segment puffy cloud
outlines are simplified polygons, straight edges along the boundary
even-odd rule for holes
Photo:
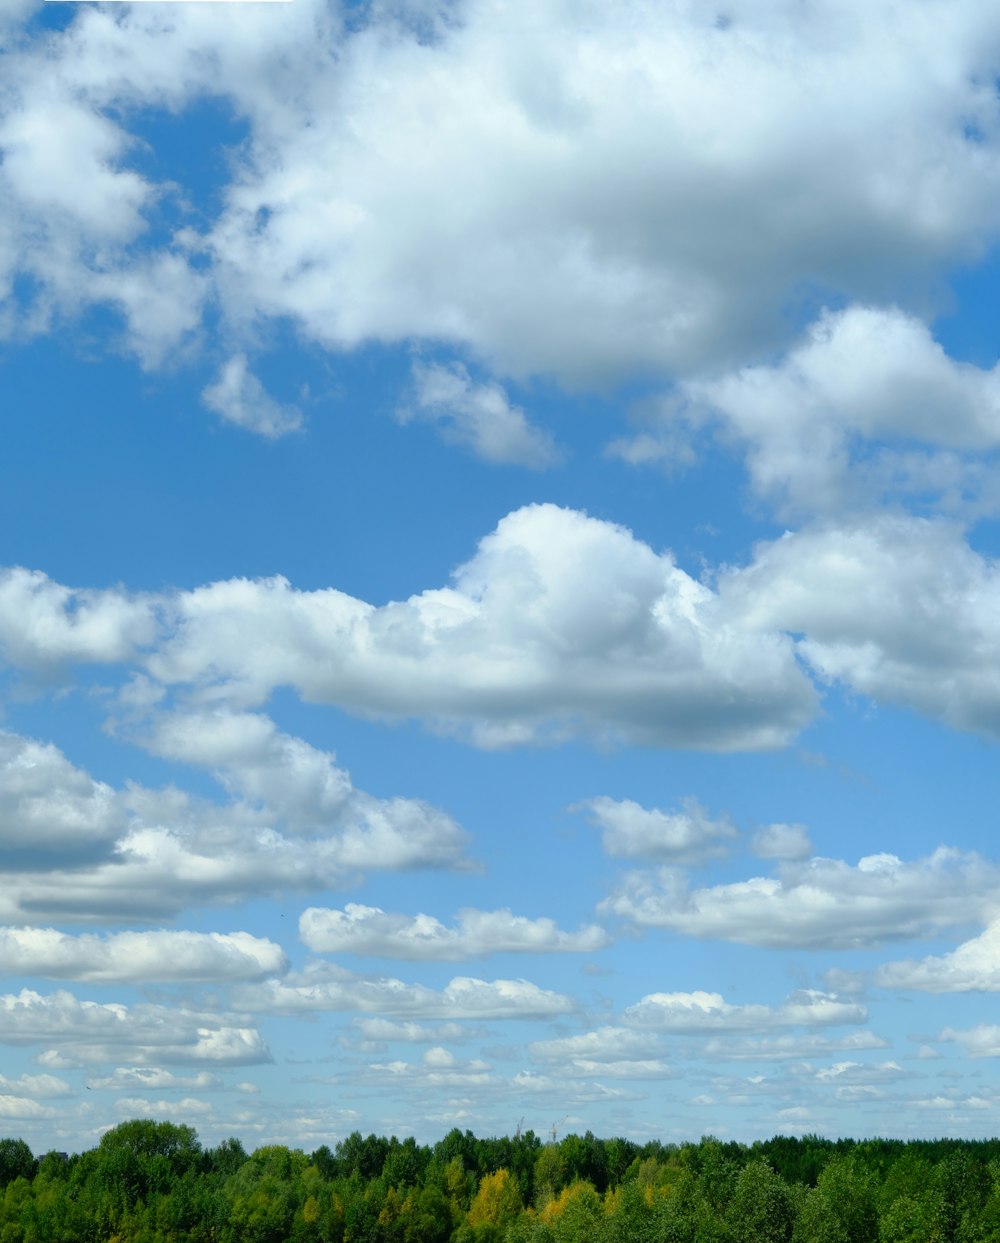
[[[191,904],[236,901],[252,895],[335,886],[359,869],[458,866],[464,862],[465,833],[447,814],[417,799],[378,799],[354,788],[347,773],[334,765],[333,756],[276,730],[267,717],[219,712],[162,716],[152,742],[165,755],[214,767],[235,798],[222,805],[194,798],[173,787],[153,791],[134,784],[117,791],[74,768],[56,748],[0,732],[0,839],[5,847],[4,869],[0,871],[0,918],[11,924],[105,918],[143,922],[173,916]],[[183,971],[255,974],[267,956],[233,941],[182,940],[193,935],[176,933],[174,947],[157,952],[155,939],[142,934],[132,947],[136,954],[150,952],[149,969]],[[18,953],[47,961],[53,970],[127,970],[122,955],[92,941],[35,942],[29,952],[27,936],[56,937],[56,933],[13,933],[20,937]],[[269,957],[266,971],[274,971],[278,959]]]
[[[269,439],[276,439],[300,429],[303,423],[301,412],[293,406],[281,405],[269,396],[256,376],[249,370],[246,356],[238,353],[222,366],[217,381],[204,389],[201,396],[205,406],[223,419]]]
[[[60,1078],[47,1074],[34,1075],[23,1074],[14,1080],[0,1074],[0,1093],[32,1098],[49,1099],[67,1097],[73,1095],[70,1085]]]
[[[533,1056],[543,1061],[557,1064],[562,1075],[625,1079],[657,1079],[672,1076],[676,1071],[663,1057],[661,1044],[657,1037],[623,1027],[603,1026],[579,1035],[530,1043],[529,1050]]]
[[[33,671],[71,662],[115,663],[132,659],[139,648],[152,641],[156,633],[155,601],[151,597],[131,596],[120,590],[71,589],[55,582],[42,573],[16,567],[0,570],[0,652],[7,663]]]
[[[51,928],[0,928],[0,959],[3,974],[99,982],[200,981],[257,979],[286,971],[289,962],[281,948],[272,941],[241,932],[224,934],[163,930],[95,935],[70,935]]]
[[[778,363],[746,367],[710,378],[688,379],[663,407],[652,428],[616,446],[615,453],[637,463],[671,454],[678,435],[707,423],[720,422],[724,436],[744,444],[755,490],[782,505],[810,513],[839,511],[847,504],[869,502],[890,495],[954,506],[991,487],[980,458],[1000,447],[1000,368],[988,371],[949,358],[922,321],[897,309],[857,305],[823,315]],[[994,486],[985,502],[995,505],[998,499]]]
[[[829,1026],[866,1023],[868,1015],[866,1009],[855,1002],[843,1000],[833,995],[812,990],[804,990],[793,994],[777,1009],[759,1004],[737,1005],[726,1003],[720,994],[702,992],[650,994],[625,1010],[623,1017],[627,1024],[665,1032],[686,1033],[701,1033],[709,1031],[761,1031],[790,1026]]]
[[[626,875],[616,892],[600,905],[603,910],[614,912],[641,926],[663,927],[689,935],[770,947],[823,948],[870,948],[883,942],[911,938],[959,926],[993,904],[1000,877],[996,868],[974,855],[941,848],[928,857],[909,863],[887,854],[864,857],[854,866],[838,860],[815,858],[804,864],[785,863],[778,875],[689,890],[680,874],[663,868],[657,875],[635,872]]]
[[[784,1034],[759,1038],[749,1037],[713,1037],[698,1047],[698,1056],[710,1060],[759,1061],[797,1061],[828,1056],[834,1053],[845,1052],[851,1054],[889,1048],[889,1042],[871,1031],[865,1030],[832,1037],[815,1034]]]
[[[557,464],[560,455],[550,435],[533,426],[520,408],[511,405],[503,388],[495,382],[475,384],[464,365],[456,363],[447,366],[432,364],[415,364],[413,368],[414,396],[412,403],[400,407],[396,417],[403,423],[418,420],[439,425],[443,438],[469,448],[476,456],[493,463],[522,465],[534,469],[540,469]]]
[[[864,1064],[848,1060],[838,1062],[815,1071],[815,1079],[819,1082],[837,1085],[864,1085],[914,1077],[912,1073],[905,1070],[895,1061],[887,1061],[876,1064],[870,1063]]]
[[[179,1075],[161,1067],[118,1067],[108,1076],[87,1078],[87,1086],[94,1090],[115,1090],[138,1089],[156,1091],[170,1090],[191,1091],[204,1091],[222,1088],[222,1079],[212,1072],[202,1071],[188,1075]]]
[[[387,1063],[373,1063],[369,1069],[396,1083],[410,1079],[421,1088],[454,1089],[481,1089],[497,1085],[498,1079],[489,1063],[479,1059],[461,1062],[449,1051],[441,1047],[435,1047],[424,1052],[421,1063],[415,1064],[399,1060]]]
[[[753,835],[751,846],[754,853],[760,858],[796,861],[808,858],[812,853],[812,846],[804,825],[777,823],[762,827]]]
[[[211,768],[219,781],[238,799],[246,802],[265,823],[280,825],[291,834],[330,833],[327,846],[337,853],[341,867],[411,867],[455,864],[461,859],[466,834],[451,817],[421,800],[400,798],[377,799],[353,787],[349,773],[335,765],[335,756],[282,732],[264,715],[218,709],[212,711],[163,713],[154,718],[142,740],[156,754]]]
[[[981,934],[965,942],[949,953],[938,956],[930,956],[918,961],[910,960],[883,964],[872,975],[873,982],[882,987],[910,989],[938,994],[973,991],[1000,992],[1000,920],[994,919]]]
[[[66,29],[11,51],[2,111],[0,283],[29,272],[39,293],[8,316],[36,329],[95,300],[116,300],[102,278],[120,279],[134,259],[137,239],[194,271],[196,258],[207,270],[206,289],[177,291],[173,313],[128,303],[129,334],[145,358],[167,354],[190,307],[217,303],[236,336],[268,318],[291,319],[305,336],[336,349],[371,341],[446,341],[515,374],[552,373],[573,384],[642,373],[705,372],[782,346],[807,288],[837,304],[922,298],[942,264],[975,256],[995,237],[998,103],[989,86],[1000,63],[998,21],[989,10],[931,0],[902,30],[893,10],[826,0],[808,6],[731,4],[724,23],[695,6],[632,5],[627,23],[605,6],[462,3],[414,19],[376,8],[346,30],[339,9],[304,0],[291,8],[259,5],[237,33],[215,13],[138,7],[113,12],[81,10]],[[154,233],[146,227],[167,202],[183,215],[183,194],[130,168],[132,118],[206,97],[224,100],[247,127],[227,184],[204,224]]]
[[[431,1026],[412,1021],[396,1021],[380,1018],[355,1018],[351,1025],[369,1041],[388,1042],[423,1043],[436,1044],[442,1041],[453,1041],[465,1039],[476,1033],[474,1028],[457,1023],[444,1023]]]
[[[772,349],[787,331],[785,312],[807,286],[846,299],[879,299],[917,289],[941,260],[974,253],[993,232],[992,205],[997,183],[997,101],[986,85],[997,66],[998,25],[993,16],[932,2],[901,33],[892,13],[856,4],[730,6],[725,24],[706,11],[639,3],[625,23],[603,6],[490,5],[469,0],[447,18],[431,16],[432,38],[374,22],[341,43],[336,83],[307,79],[294,129],[279,105],[272,126],[258,125],[247,168],[211,238],[229,296],[264,314],[294,317],[306,333],[330,347],[412,337],[453,342],[518,373],[553,372],[576,383],[639,371],[682,371]]]
[[[264,1040],[254,1028],[232,1025],[225,1015],[192,1011],[179,1007],[143,1005],[130,1008],[122,1004],[80,1000],[64,990],[46,996],[24,988],[17,994],[0,994],[0,1043],[15,1045],[43,1044],[47,1048],[38,1061],[51,1068],[126,1061],[143,1066],[158,1064],[209,1063],[219,1065],[244,1065],[272,1060]]]
[[[367,715],[416,716],[466,733],[485,746],[581,734],[714,750],[775,747],[787,741],[812,715],[816,694],[797,666],[790,641],[775,631],[746,626],[737,609],[721,610],[716,595],[621,527],[552,505],[533,505],[507,515],[454,577],[454,585],[376,608],[333,590],[297,593],[282,579],[217,583],[178,596],[174,603],[177,624],[148,663],[150,672],[165,683],[212,682],[215,695],[227,689],[232,699],[260,700],[275,686],[292,685],[309,701],[330,702]]]
[[[299,929],[302,940],[314,951],[415,960],[451,961],[503,952],[592,952],[611,943],[603,929],[591,924],[573,933],[563,931],[549,918],[529,919],[506,910],[487,912],[469,909],[459,910],[456,927],[447,927],[434,917],[422,914],[414,916],[386,913],[382,909],[351,903],[345,909],[309,908],[300,916]]]
[[[45,1119],[52,1119],[60,1116],[60,1111],[52,1107],[40,1104],[37,1100],[0,1093],[0,1117],[22,1120]]]
[[[239,987],[234,994],[237,1004],[248,1011],[291,1014],[318,1011],[340,1011],[434,1019],[501,1019],[549,1017],[569,1013],[576,1007],[570,997],[539,987],[524,979],[488,981],[469,977],[455,977],[441,990],[388,977],[364,977],[322,962],[283,979]]]
[[[56,747],[0,731],[0,840],[7,867],[29,867],[43,862],[76,863],[109,855],[127,825],[127,817],[115,790],[74,767]]]
[[[726,817],[713,820],[695,798],[682,799],[681,811],[665,812],[657,808],[648,809],[631,800],[615,800],[603,795],[580,803],[576,808],[588,811],[596,826],[600,828],[603,850],[614,858],[658,858],[681,862],[699,861],[725,852],[725,843],[737,838],[737,831]]]
[[[203,1117],[213,1112],[212,1103],[200,1097],[190,1097],[173,1100],[169,1099],[151,1100],[141,1097],[120,1098],[115,1103],[118,1112],[123,1118],[146,1117],[159,1119],[166,1118],[173,1118],[184,1121],[194,1117]]]
[[[757,548],[751,565],[720,580],[720,598],[759,626],[802,635],[796,649],[822,681],[838,681],[879,701],[903,705],[962,729],[1000,737],[1000,643],[994,621],[1000,602],[1000,575],[996,562],[973,551],[956,525],[887,514],[850,526],[821,525],[807,528]]]
[[[969,1029],[959,1030],[949,1027],[944,1028],[937,1038],[939,1041],[954,1042],[961,1045],[966,1055],[973,1058],[1000,1056],[1000,1026],[988,1024],[979,1024]]]

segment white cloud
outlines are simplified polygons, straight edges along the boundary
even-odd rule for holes
[[[488,981],[469,977],[455,977],[441,990],[388,977],[364,977],[322,962],[283,979],[239,987],[234,994],[237,1004],[248,1011],[291,1014],[315,1011],[340,1011],[434,1019],[494,1019],[548,1017],[569,1013],[576,1007],[570,997],[541,988],[524,979]]]
[[[776,823],[761,828],[753,836],[751,844],[754,853],[760,858],[795,861],[804,860],[812,855],[812,846],[804,825]]]
[[[889,1041],[870,1031],[864,1030],[833,1037],[814,1034],[785,1034],[758,1038],[752,1037],[713,1037],[698,1047],[697,1055],[708,1060],[765,1061],[797,1061],[822,1057],[841,1052],[856,1053],[889,1048]]]
[[[476,384],[462,364],[454,363],[448,366],[433,364],[413,364],[414,401],[398,409],[397,416],[402,423],[418,420],[439,425],[443,438],[469,448],[476,456],[493,463],[522,465],[534,469],[542,469],[556,464],[561,457],[550,435],[531,424],[521,409],[511,405],[502,386],[494,382]]]
[[[888,1081],[911,1078],[913,1073],[905,1070],[895,1061],[887,1061],[880,1063],[860,1063],[850,1060],[838,1062],[815,1071],[815,1079],[820,1082],[838,1085],[844,1084],[855,1085],[879,1084]]]
[[[712,1031],[762,1031],[791,1026],[833,1026],[843,1024],[864,1024],[868,1017],[866,1009],[855,1002],[843,1000],[833,995],[812,990],[803,990],[791,995],[781,1006],[774,1008],[760,1004],[733,1005],[726,1002],[720,994],[703,992],[683,993],[656,993],[648,995],[624,1011],[623,1019],[628,1024],[663,1032],[684,1033],[702,1033]]]
[[[0,1074],[0,1092],[16,1096],[49,1099],[68,1097],[74,1094],[70,1085],[60,1078],[47,1074],[34,1075],[30,1074],[23,1074],[14,1080]]]
[[[369,1041],[387,1042],[424,1043],[436,1044],[442,1041],[453,1041],[465,1039],[476,1033],[474,1028],[457,1023],[444,1023],[431,1026],[412,1021],[396,1021],[380,1018],[355,1018],[351,1024]]]
[[[214,767],[235,798],[222,804],[194,798],[173,787],[153,791],[134,784],[118,791],[74,768],[55,747],[0,732],[0,839],[6,850],[0,875],[0,919],[17,926],[47,920],[112,919],[145,922],[174,915],[194,903],[231,903],[253,895],[334,887],[359,870],[462,866],[466,835],[450,816],[418,799],[377,799],[355,788],[331,755],[278,731],[266,717],[220,712],[162,716],[152,736],[162,755]],[[178,940],[169,951],[150,934],[135,934],[134,952],[150,952],[149,969],[255,974],[264,958],[238,950],[235,941],[182,940],[194,934],[171,933]],[[65,939],[58,950],[37,940],[29,954],[27,937],[58,935],[15,931],[21,952],[48,961],[52,970],[128,970],[123,956],[108,945]]]
[[[130,1008],[122,1004],[79,1000],[66,990],[46,995],[23,988],[18,994],[0,994],[0,1043],[14,1045],[44,1045],[46,1051],[38,1058],[41,1064],[53,1069],[89,1064],[130,1062],[143,1066],[154,1064],[190,1064],[243,1065],[272,1060],[262,1036],[253,1028],[232,1025],[225,1015],[192,1011],[179,1007],[140,1005]]]
[[[872,975],[873,982],[882,987],[918,990],[938,994],[973,991],[1000,992],[1000,920],[994,919],[981,934],[965,942],[949,953],[917,960],[901,961],[883,964]]]
[[[653,420],[653,427],[618,445],[614,452],[636,463],[666,455],[684,429],[718,423],[724,437],[744,445],[751,479],[758,493],[786,508],[808,513],[838,512],[851,503],[868,503],[891,495],[955,506],[986,490],[985,502],[994,506],[1000,498],[977,458],[1000,447],[1000,368],[988,371],[949,358],[922,321],[895,308],[856,305],[822,315],[779,363],[746,367],[710,378],[687,380]]]
[[[664,1059],[660,1038],[623,1027],[603,1026],[576,1036],[533,1042],[528,1047],[534,1057],[558,1067],[558,1073],[564,1076],[628,1079],[661,1079],[676,1074],[675,1068]]]
[[[966,1055],[973,1058],[1000,1056],[1000,1026],[988,1024],[979,1024],[969,1029],[959,1030],[949,1027],[944,1028],[937,1038],[940,1041],[957,1043],[961,1045]]]
[[[127,818],[114,789],[74,767],[56,747],[0,730],[0,838],[7,865],[38,866],[41,861],[68,863],[107,856],[127,826]]]
[[[865,301],[922,289],[940,261],[976,253],[995,228],[997,101],[986,85],[997,66],[998,25],[990,13],[931,2],[902,31],[892,12],[854,3],[730,7],[725,27],[710,12],[640,3],[625,22],[605,7],[466,4],[437,22],[431,39],[375,24],[342,44],[335,85],[306,78],[302,113],[290,129],[287,105],[258,130],[247,168],[211,240],[231,298],[268,315],[293,315],[304,331],[329,347],[413,337],[457,343],[515,373],[552,372],[572,381],[604,379],[631,371],[688,370],[774,348],[788,331],[784,313],[806,287]]]
[[[685,798],[680,811],[664,812],[657,808],[648,809],[631,800],[618,800],[602,796],[582,801],[576,808],[589,812],[595,825],[601,829],[602,847],[609,856],[617,858],[658,858],[681,862],[698,861],[725,853],[725,844],[738,836],[736,829],[726,817],[713,820],[695,798]]]
[[[420,800],[402,798],[378,799],[355,788],[347,771],[336,766],[335,756],[281,731],[264,715],[218,709],[212,711],[163,713],[153,718],[141,740],[156,754],[212,769],[219,781],[259,819],[293,834],[322,833],[329,835],[324,845],[342,868],[375,866],[390,868],[455,865],[461,858],[466,839],[462,828],[444,812]]]
[[[447,1050],[439,1047],[426,1051],[420,1063],[416,1064],[398,1060],[387,1063],[372,1063],[369,1070],[392,1082],[393,1086],[402,1082],[410,1081],[420,1088],[428,1088],[442,1090],[481,1090],[498,1086],[499,1080],[488,1063],[480,1059],[461,1062]]]
[[[885,513],[850,526],[815,525],[757,548],[751,566],[720,579],[721,600],[764,629],[770,627],[802,636],[796,649],[822,681],[839,682],[880,702],[901,704],[960,728],[999,737],[1000,726],[1000,642],[994,620],[1000,603],[1000,574],[996,561],[974,552],[956,525]]]
[[[49,928],[0,928],[0,959],[3,974],[99,982],[201,981],[257,979],[286,971],[289,962],[282,949],[274,942],[242,932],[223,934],[168,930],[72,935]]]
[[[465,908],[457,913],[457,926],[449,928],[432,916],[421,914],[414,916],[388,913],[378,908],[351,903],[344,909],[308,908],[299,919],[300,938],[315,952],[346,953],[422,961],[451,961],[503,952],[592,952],[609,944],[611,939],[601,928],[591,925],[574,932],[561,931],[550,918],[529,919],[506,910],[487,912]]]
[[[40,287],[36,300],[8,317],[37,329],[98,299],[125,302],[132,341],[145,359],[167,356],[193,306],[216,304],[237,340],[268,319],[290,319],[305,336],[337,349],[373,340],[448,342],[515,374],[548,373],[576,383],[641,373],[691,374],[771,354],[793,334],[804,288],[837,304],[905,299],[924,310],[940,267],[981,254],[996,234],[998,103],[990,86],[1000,62],[998,21],[989,9],[930,0],[901,27],[893,10],[840,0],[802,6],[731,4],[724,24],[706,10],[638,3],[626,23],[605,6],[458,3],[445,15],[423,12],[412,30],[397,13],[374,9],[349,33],[338,10],[304,0],[292,12],[259,5],[235,33],[216,13],[140,6],[110,12],[80,9],[67,28],[10,52],[0,131],[3,144],[0,284],[26,271]],[[218,215],[149,239],[152,267],[171,259],[190,269],[174,286],[195,283],[194,256],[207,267],[206,288],[177,290],[174,310],[140,308],[127,271],[156,206],[179,193],[130,169],[132,118],[206,98],[224,101],[247,126]],[[230,408],[273,433],[289,413],[267,402],[237,400]],[[525,429],[505,415],[505,450],[526,452]]]
[[[939,847],[931,856],[909,863],[887,854],[864,857],[854,867],[840,860],[815,858],[803,864],[785,863],[777,877],[754,877],[749,880],[689,890],[681,874],[665,868],[656,874],[634,872],[626,875],[615,893],[600,906],[641,926],[668,928],[689,935],[778,948],[870,948],[884,942],[910,938],[960,926],[993,905],[1000,878],[996,868],[974,855]]]
[[[117,1067],[109,1076],[87,1078],[87,1085],[90,1089],[122,1091],[127,1089],[157,1091],[169,1090],[188,1091],[206,1091],[222,1088],[222,1079],[212,1072],[202,1071],[188,1075],[178,1075],[171,1071],[160,1067]]]
[[[156,632],[154,602],[150,597],[130,596],[120,590],[71,589],[55,582],[42,573],[16,567],[0,570],[0,653],[8,664],[33,671],[71,662],[113,663],[133,659],[139,647],[152,641]]]
[[[292,685],[309,701],[334,703],[365,715],[415,716],[468,735],[487,746],[582,734],[714,750],[767,748],[783,744],[812,716],[815,693],[797,666],[789,640],[774,631],[746,626],[738,610],[722,610],[712,592],[621,527],[552,505],[533,505],[507,515],[454,577],[454,585],[376,608],[336,591],[296,592],[282,579],[217,583],[180,595],[174,601],[176,624],[148,664],[150,672],[165,683],[211,682],[213,693],[248,703],[265,698],[273,686]]]
[[[222,367],[216,382],[204,389],[201,396],[206,407],[223,419],[269,439],[276,439],[300,429],[303,423],[301,412],[293,406],[281,405],[269,396],[256,376],[249,370],[246,355],[238,354],[229,359]]]

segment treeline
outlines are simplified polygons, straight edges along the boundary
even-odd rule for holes
[[[37,1159],[22,1139],[0,1139],[0,1243],[984,1243],[1000,1239],[1000,1140],[864,1141],[779,1137],[748,1146],[706,1138],[697,1143],[670,1145],[572,1135],[546,1145],[531,1131],[509,1138],[483,1138],[455,1129],[433,1146],[355,1133],[331,1149],[325,1145],[310,1154],[274,1144],[248,1154],[236,1138],[205,1149],[190,1126],[135,1119],[106,1132],[97,1148],[74,1155],[51,1152]]]

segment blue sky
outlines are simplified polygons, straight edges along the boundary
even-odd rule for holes
[[[997,334],[1000,19],[975,2],[670,4],[504,2],[4,4],[0,7],[0,340],[6,432],[0,462],[0,1130],[44,1148],[81,1149],[125,1117],[192,1122],[204,1138],[331,1146],[354,1129],[435,1139],[454,1126],[487,1133],[584,1131],[647,1138],[989,1134],[1000,1094],[1000,866],[995,841],[1000,729],[1000,381]]]

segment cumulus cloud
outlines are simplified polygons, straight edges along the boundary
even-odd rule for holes
[[[478,1090],[497,1085],[498,1079],[489,1063],[479,1058],[462,1062],[445,1048],[439,1046],[426,1050],[420,1063],[410,1063],[400,1060],[384,1063],[373,1063],[368,1069],[394,1082],[411,1081],[421,1088],[434,1088],[448,1090]]]
[[[441,990],[388,977],[364,977],[325,963],[315,964],[303,972],[260,984],[239,987],[234,995],[239,1005],[250,1012],[289,1013],[340,1011],[434,1019],[494,1019],[551,1017],[571,1012],[575,1007],[570,997],[542,988],[524,979],[488,981],[469,977],[455,977]]]
[[[757,548],[751,565],[720,580],[720,597],[763,628],[771,626],[802,636],[796,648],[820,680],[843,684],[878,701],[903,705],[961,728],[1000,738],[1000,648],[994,619],[1000,598],[1000,573],[995,560],[974,552],[957,525],[885,513],[854,525],[814,525]]]
[[[936,2],[901,33],[889,15],[855,3],[766,10],[738,3],[721,25],[713,13],[641,4],[626,24],[596,3],[575,9],[460,4],[457,21],[433,20],[433,39],[370,25],[342,43],[336,88],[307,80],[297,125],[289,128],[287,105],[255,130],[248,166],[211,238],[230,296],[268,315],[292,315],[307,334],[330,347],[412,337],[453,342],[514,373],[549,372],[576,383],[641,371],[685,371],[775,348],[788,330],[785,312],[806,286],[845,300],[880,300],[919,289],[942,259],[971,254],[993,233],[997,102],[985,85],[998,62],[996,20]]]
[[[759,858],[795,861],[806,859],[812,855],[812,846],[804,825],[777,823],[761,827],[751,838],[751,848]]]
[[[10,1079],[6,1076],[0,1075],[0,1093],[25,1097],[48,1099],[67,1097],[73,1095],[70,1085],[58,1077],[47,1074],[22,1074],[16,1079]]]
[[[153,790],[134,784],[116,790],[75,768],[57,748],[0,731],[0,846],[0,919],[18,926],[45,920],[111,919],[143,922],[173,916],[194,903],[231,903],[251,896],[291,890],[306,892],[338,885],[359,870],[464,866],[465,833],[450,816],[418,799],[378,799],[355,788],[331,755],[278,731],[265,716],[219,712],[185,716],[164,714],[150,735],[162,754],[211,767],[234,797],[223,803],[193,797],[174,787]],[[237,944],[239,933],[222,940],[173,932],[174,944],[140,933],[128,952],[138,958],[148,954],[148,969],[243,976],[277,969],[266,942]],[[11,954],[48,965],[40,974],[80,971],[127,971],[123,940],[61,939],[52,931],[7,930]]]
[[[678,568],[670,554],[658,554],[622,527],[551,505],[532,505],[506,516],[454,576],[454,584],[377,608],[333,590],[297,593],[284,579],[216,583],[176,597],[172,632],[147,663],[151,674],[165,683],[207,682],[251,703],[279,685],[293,685],[306,700],[333,703],[367,715],[414,716],[458,731],[487,746],[584,735],[715,750],[754,749],[782,745],[809,720],[816,695],[796,663],[790,640],[776,632],[745,625],[737,610],[722,610],[714,593]]]
[[[254,1028],[232,1025],[225,1015],[192,1011],[179,1007],[141,1005],[130,1008],[122,1004],[80,1000],[65,990],[45,995],[24,988],[17,994],[0,994],[0,1043],[12,1045],[42,1045],[45,1051],[38,1061],[53,1069],[91,1064],[129,1062],[144,1066],[159,1064],[207,1063],[219,1065],[241,1065],[271,1061],[271,1056],[262,1037]]]
[[[16,567],[0,570],[0,653],[7,664],[35,672],[70,663],[114,663],[131,660],[143,645],[152,641],[156,633],[155,601],[150,597],[131,595],[122,590],[73,589],[57,583],[41,572]]]
[[[966,1055],[973,1058],[1000,1056],[1000,1026],[988,1024],[979,1024],[969,1029],[960,1030],[949,1027],[944,1028],[937,1038],[940,1041],[957,1043],[961,1045]]]
[[[3,974],[98,982],[197,981],[258,979],[285,972],[289,963],[283,950],[272,941],[243,932],[223,934],[168,930],[72,935],[49,928],[0,928],[0,962]]]
[[[697,1048],[698,1056],[710,1060],[757,1061],[782,1061],[814,1059],[844,1052],[852,1054],[889,1048],[889,1041],[873,1032],[865,1030],[834,1036],[796,1033],[762,1037],[712,1037]]]
[[[465,1039],[476,1034],[476,1029],[455,1022],[429,1025],[411,1021],[397,1021],[380,1018],[354,1018],[351,1025],[369,1041],[437,1044],[443,1041],[453,1041]]]
[[[413,364],[414,395],[412,403],[400,407],[396,415],[402,423],[418,420],[438,425],[443,438],[468,448],[478,457],[497,464],[511,464],[540,469],[554,465],[560,460],[560,454],[549,434],[531,424],[521,409],[511,404],[502,386],[494,382],[476,384],[462,364],[454,363],[448,366],[433,364]]]
[[[998,497],[981,460],[1000,446],[1000,367],[989,371],[949,358],[922,321],[894,307],[855,305],[823,314],[778,363],[748,366],[712,377],[687,379],[652,419],[652,427],[616,445],[615,452],[636,464],[669,456],[679,435],[712,425],[745,449],[751,480],[758,493],[784,508],[809,513],[835,513],[852,504],[867,504],[889,497],[954,507],[997,503]]]
[[[268,394],[259,380],[249,369],[246,355],[238,354],[229,359],[221,368],[217,380],[202,391],[201,398],[206,407],[223,419],[269,439],[277,439],[301,428],[303,421],[301,413],[295,406],[279,404]]]
[[[997,869],[974,854],[941,848],[926,858],[907,863],[890,854],[867,856],[853,866],[843,861],[816,857],[804,864],[786,863],[778,875],[689,890],[682,875],[666,868],[654,874],[638,872],[627,874],[614,894],[602,903],[600,909],[620,915],[640,926],[661,927],[694,936],[715,938],[760,946],[809,949],[832,948],[858,949],[960,927],[993,904],[998,878]]]
[[[127,825],[127,816],[115,791],[105,783],[96,781],[72,765],[56,747],[0,730],[0,841],[6,866],[28,867],[46,862],[75,863],[108,856]]]
[[[532,1055],[542,1061],[557,1065],[561,1075],[624,1079],[660,1079],[677,1073],[664,1057],[661,1043],[657,1037],[623,1027],[603,1026],[580,1035],[533,1042],[528,1046]]]
[[[120,1090],[135,1089],[158,1091],[171,1090],[188,1091],[207,1091],[221,1088],[223,1080],[217,1075],[207,1071],[200,1071],[193,1074],[181,1075],[161,1067],[118,1067],[110,1075],[88,1078],[87,1087],[96,1090]]]
[[[788,1026],[830,1026],[865,1023],[868,1017],[866,1009],[855,1002],[813,990],[803,990],[793,994],[780,1006],[774,1008],[759,1004],[735,1005],[726,1002],[720,994],[703,992],[650,994],[625,1010],[623,1018],[627,1024],[665,1032],[686,1033],[701,1033],[709,1031],[761,1031]]]
[[[829,0],[806,7],[730,5],[725,24],[706,11],[639,4],[626,23],[596,2],[579,9],[463,0],[447,17],[425,12],[415,24],[376,8],[347,30],[338,11],[304,0],[293,13],[260,5],[235,34],[215,15],[135,7],[119,12],[81,10],[65,30],[11,49],[0,119],[1,285],[32,290],[11,303],[6,330],[37,331],[98,301],[123,309],[127,339],[148,364],[171,356],[208,304],[218,305],[237,340],[265,320],[291,320],[305,337],[337,350],[368,342],[445,341],[511,374],[545,373],[577,385],[635,374],[713,374],[787,345],[804,288],[850,310],[828,318],[785,366],[726,373],[701,394],[749,438],[761,483],[782,475],[781,450],[757,395],[769,385],[777,412],[791,401],[819,416],[835,406],[860,427],[876,404],[841,388],[827,361],[850,344],[873,394],[885,390],[890,433],[914,423],[892,396],[924,381],[915,410],[952,400],[956,427],[973,428],[982,384],[936,354],[908,313],[925,306],[941,266],[979,255],[996,235],[993,206],[1000,181],[998,102],[988,87],[1000,65],[1000,29],[993,13],[933,0],[901,31],[891,11]],[[158,209],[184,194],[136,169],[130,125],[153,109],[174,111],[205,97],[224,99],[248,129],[218,202],[163,236],[148,227]],[[468,388],[442,405],[448,428],[490,455],[539,462],[551,447],[504,399],[484,423],[491,385]],[[263,395],[236,352],[215,388],[219,412],[269,436],[288,430],[300,416]],[[867,316],[876,316],[887,347],[875,359]],[[909,311],[870,309],[910,299]],[[144,262],[157,281],[134,279]]]
[[[387,913],[379,908],[353,903],[342,909],[308,908],[299,919],[300,938],[314,951],[424,961],[452,961],[504,952],[593,952],[611,943],[608,934],[594,924],[573,932],[564,932],[549,918],[532,919],[514,915],[507,909],[489,912],[463,908],[456,916],[456,926],[448,927],[432,916],[421,914],[415,916]]]
[[[1000,991],[1000,920],[994,919],[982,933],[958,946],[955,950],[943,955],[883,964],[872,975],[873,982],[882,987],[908,989],[939,994],[975,991],[994,992]]]
[[[349,773],[335,764],[336,757],[278,729],[271,719],[261,714],[216,709],[211,711],[162,713],[154,717],[140,739],[157,754],[212,769],[218,780],[259,819],[295,835],[330,833],[326,845],[344,868],[374,866],[388,867],[447,866],[460,862],[466,839],[462,828],[446,813],[420,800],[402,798],[378,799],[353,787]]]
[[[657,808],[648,809],[631,800],[615,800],[605,795],[580,802],[576,808],[588,812],[593,822],[601,831],[602,848],[610,856],[616,858],[657,858],[680,862],[694,862],[725,853],[726,845],[738,836],[736,829],[725,816],[713,820],[695,798],[682,799],[680,811],[664,812]]]

